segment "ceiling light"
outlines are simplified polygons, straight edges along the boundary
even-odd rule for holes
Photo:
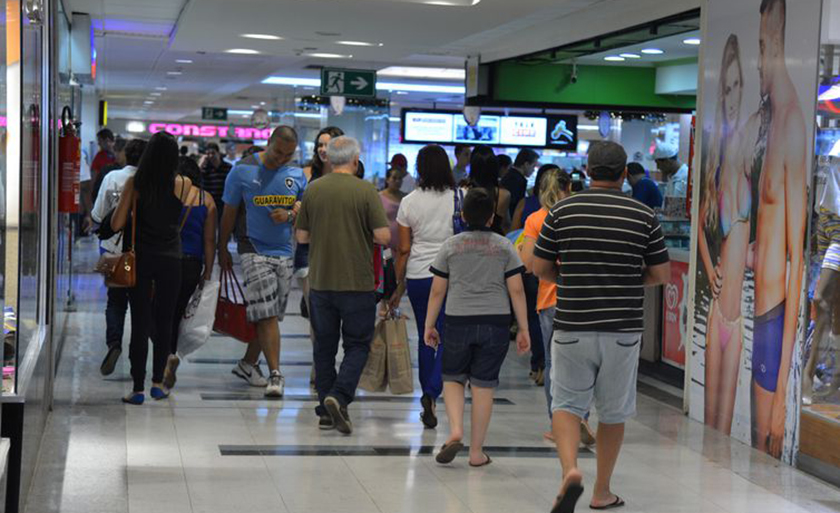
[[[245,38],[263,40],[282,40],[283,38],[279,36],[267,34],[259,34],[252,33],[248,34],[241,34],[241,37]]]
[[[623,53],[619,55],[621,57],[629,59],[640,59],[641,57],[640,55],[633,53]]]
[[[234,115],[249,116],[253,115],[253,111],[249,110],[243,110],[232,109],[228,110],[228,115]]]
[[[169,71],[168,70],[167,75],[171,75],[175,76],[182,75],[182,72],[180,71]]]
[[[147,100],[143,102],[145,103],[143,104],[150,105],[155,103],[155,102],[151,100]]]
[[[348,46],[352,46],[369,47],[377,46],[379,47],[383,46],[383,43],[372,43],[360,41],[337,41],[336,44]]]
[[[306,78],[284,77],[270,76],[261,82],[265,84],[278,85],[303,86],[316,87],[320,87],[321,80],[319,79]]]
[[[614,56],[608,56],[604,57],[605,62],[606,61],[617,62],[621,62],[625,61],[625,58],[618,56],[612,55]]]
[[[352,55],[343,54],[329,53],[310,53],[306,56],[317,58],[334,59],[349,59],[353,57]]]
[[[683,43],[687,45],[691,45],[695,46],[701,44],[701,39],[699,38],[693,37],[695,38],[688,38],[683,40]]]
[[[261,106],[265,106],[266,104],[266,102],[262,101],[260,103]]]
[[[243,48],[236,48],[232,49],[229,49],[224,52],[232,54],[251,55],[255,55],[260,53],[259,51],[251,49]]]
[[[599,130],[599,129],[598,125],[578,125],[577,128],[580,131],[584,130],[588,131],[593,130]]]
[[[657,48],[647,48],[640,51],[644,54],[653,55],[660,55],[666,53],[662,50]]]
[[[423,0],[423,4],[424,3],[428,5],[443,6],[449,6],[458,7],[473,6],[478,4],[482,0]]]
[[[127,123],[126,130],[131,133],[141,133],[145,132],[146,128],[145,124],[141,122],[137,121],[132,121]]]
[[[156,87],[155,89],[158,91],[166,91],[167,89],[167,87]]]
[[[465,80],[465,70],[462,68],[433,68],[419,67],[391,66],[377,72],[377,76],[388,76],[423,79]]]
[[[261,108],[260,107],[259,105],[251,105],[251,108],[256,110],[257,109]]]
[[[294,117],[298,118],[311,119],[321,119],[321,114],[311,113],[294,113]]]
[[[175,63],[188,64],[192,64],[193,62],[193,60],[187,59],[176,59]]]
[[[409,93],[405,91],[396,91],[396,94],[399,95],[408,95]]]
[[[162,96],[162,93],[158,92],[154,92],[149,94],[153,97],[158,97]]]

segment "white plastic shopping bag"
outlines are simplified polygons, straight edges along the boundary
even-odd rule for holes
[[[183,358],[192,353],[204,345],[208,340],[213,328],[217,303],[220,289],[220,282],[216,272],[210,281],[202,282],[193,294],[187,307],[179,327],[178,350],[179,356]]]

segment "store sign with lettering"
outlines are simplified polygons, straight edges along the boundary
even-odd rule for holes
[[[217,137],[224,138],[267,140],[271,137],[272,128],[261,129],[250,127],[233,127],[233,131],[230,126],[214,125],[184,124],[172,123],[152,123],[148,125],[148,132],[152,134],[164,131],[169,133],[174,136],[187,136],[211,138]]]

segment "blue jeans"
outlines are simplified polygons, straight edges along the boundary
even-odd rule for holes
[[[316,377],[315,385],[320,403],[315,412],[320,415],[324,414],[323,401],[328,396],[334,396],[342,406],[346,406],[353,401],[358,383],[367,360],[375,328],[376,304],[374,292],[335,292],[310,290],[310,303],[310,320],[314,336],[313,353]],[[335,365],[339,341],[343,338],[344,358],[337,373]]]
[[[441,395],[443,386],[442,377],[442,363],[443,351],[441,346],[437,351],[425,345],[424,339],[426,315],[433,278],[407,280],[407,292],[416,320],[419,339],[418,348],[419,378],[423,394],[436,399]],[[442,341],[444,340],[445,302],[435,324]]]
[[[526,302],[528,318],[528,327],[531,340],[531,359],[530,364],[532,372],[541,369],[546,368],[546,357],[541,330],[541,326],[539,316],[537,310],[537,305],[539,280],[534,274],[523,274],[523,282],[526,298]]]

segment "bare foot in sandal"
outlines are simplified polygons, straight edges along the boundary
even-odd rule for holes
[[[564,479],[560,492],[550,513],[573,513],[577,502],[583,492],[582,479],[583,476],[579,470],[575,469],[569,472]]]

